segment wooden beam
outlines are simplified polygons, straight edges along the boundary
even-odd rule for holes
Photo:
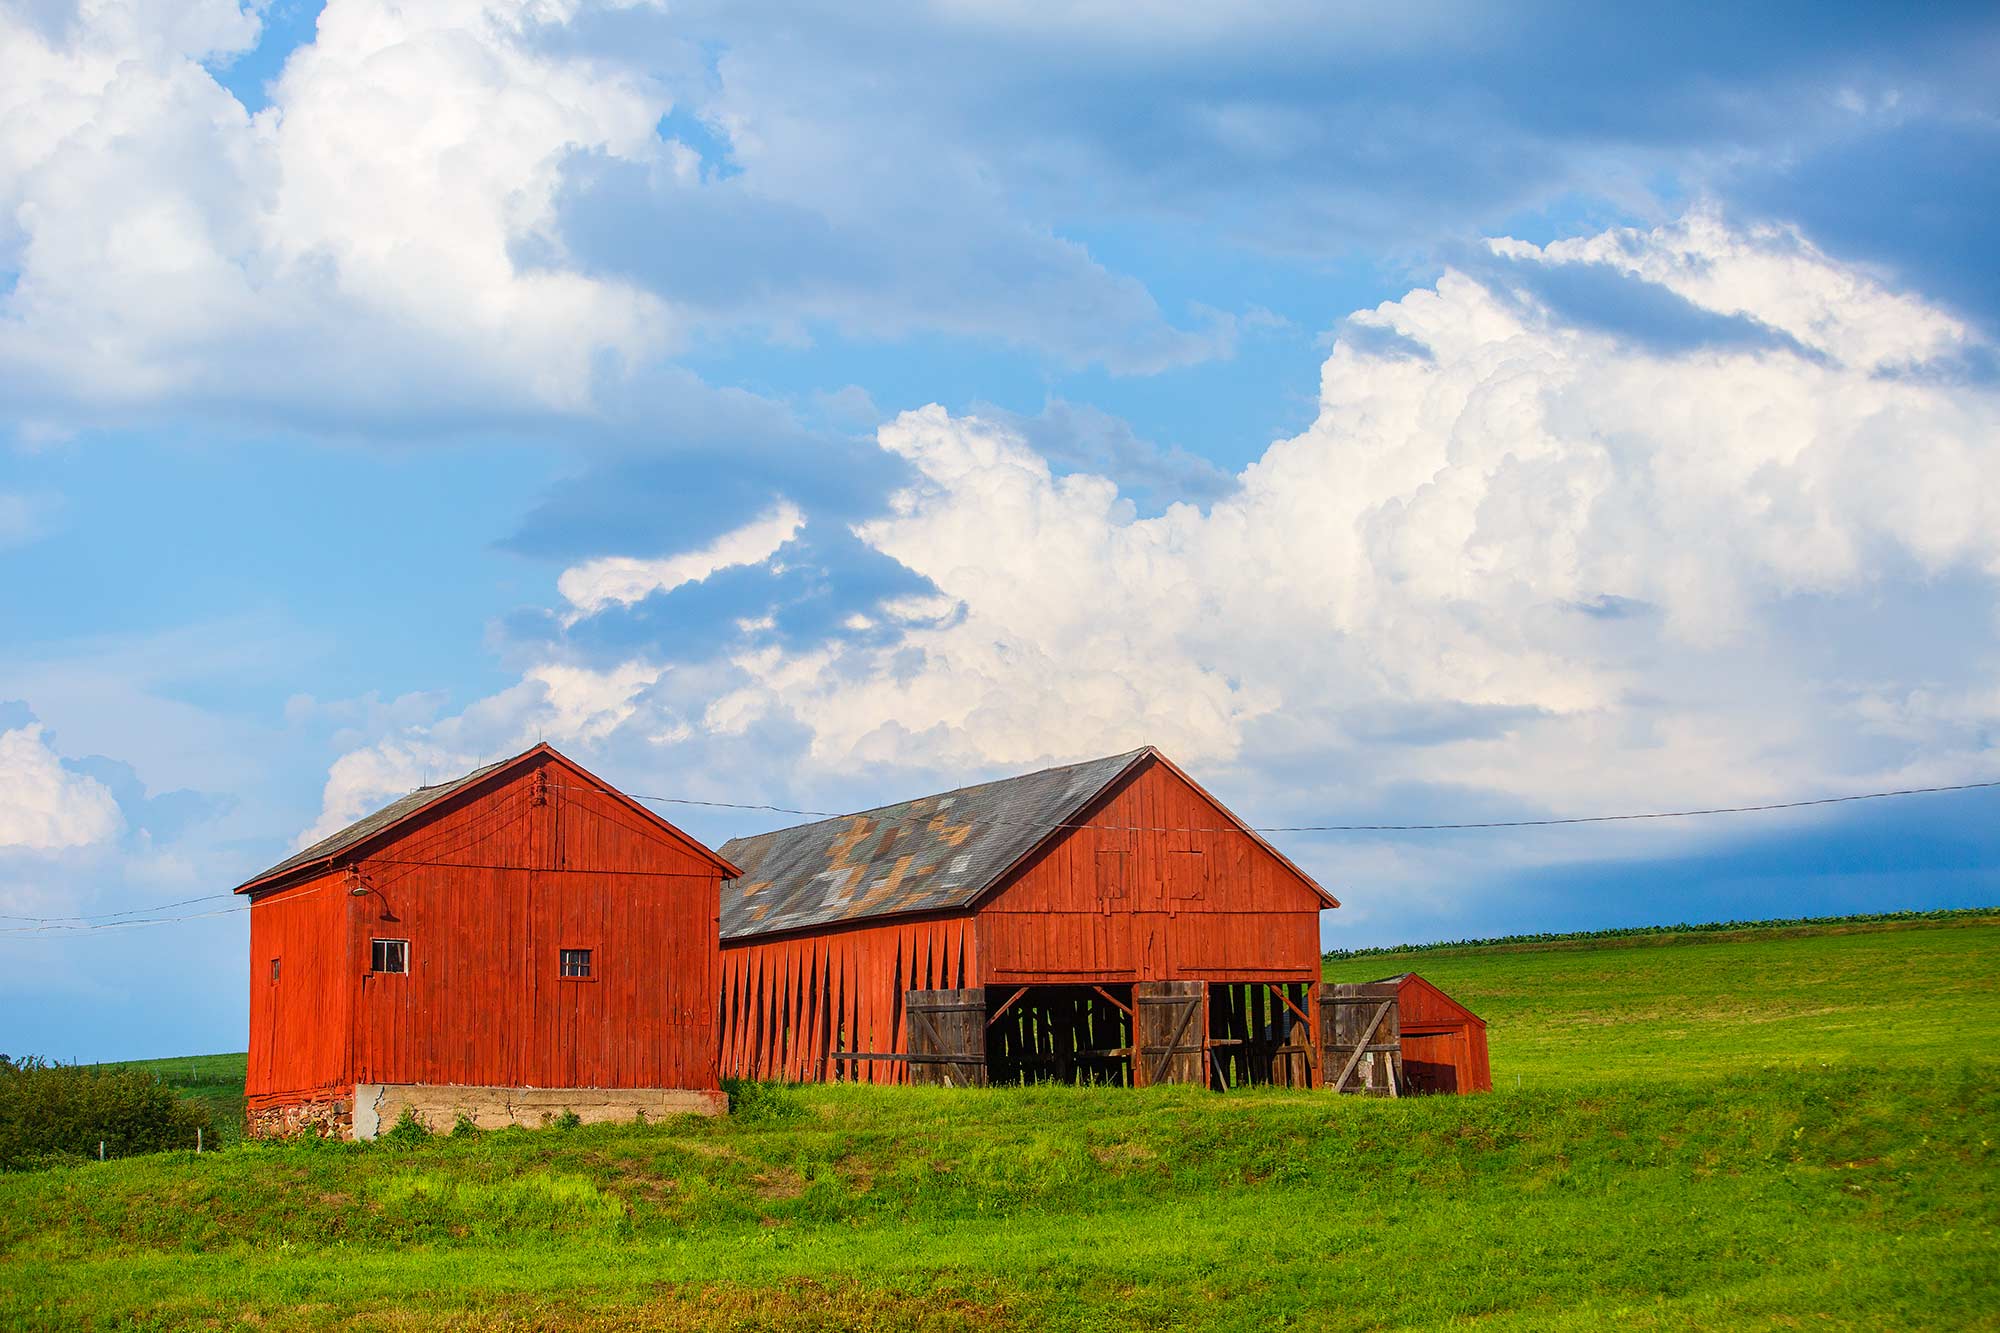
[[[1267,987],[1279,999],[1310,1029],[1311,1023],[1305,1011],[1291,1001],[1290,997],[1283,992],[1283,983],[1266,982]]]
[[[1102,986],[1093,984],[1092,988],[1108,1002],[1123,1013],[1129,1018],[1134,1014],[1131,1007],[1121,1002]]]
[[[1014,992],[987,1021],[986,1026],[990,1028],[995,1024],[1024,996],[1030,987],[1023,985]]]

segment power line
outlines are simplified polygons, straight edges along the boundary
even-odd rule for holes
[[[249,910],[249,904],[241,906],[171,917],[150,917],[90,924],[69,925],[56,923],[28,927],[0,928],[0,936],[26,936],[52,934],[78,935],[241,914]]]
[[[1511,820],[1391,824],[1345,824],[1201,827],[1116,825],[1079,822],[1011,821],[983,817],[970,822],[1048,830],[1090,830],[1157,833],[1255,833],[1472,831],[1663,820],[1783,811],[1875,800],[2000,788],[2000,779],[1964,783],[1897,789],[1769,803],[1601,815]],[[216,894],[150,906],[97,914],[60,917],[35,917],[0,914],[0,920],[25,922],[25,926],[0,928],[0,936],[79,934],[232,915],[248,910],[248,905],[171,917],[154,917],[146,914],[235,896]],[[759,803],[740,803],[624,792],[613,789],[552,784],[551,790],[590,791],[645,802],[834,819],[863,817],[931,821],[943,812],[897,814],[882,811],[832,812]],[[360,859],[413,867],[452,865],[445,861],[364,857]]]
[[[1342,832],[1415,832],[1504,829],[1673,819],[1780,811],[1900,797],[2000,788],[2000,779],[1957,784],[1886,790],[1854,794],[1758,804],[1600,815],[1507,820],[1394,824],[1389,823],[1203,827],[1114,825],[1110,824],[1004,820],[980,817],[968,822],[1056,830],[1084,830],[1161,833],[1219,833],[1249,831],[1263,833]],[[594,788],[556,787],[561,790],[597,790],[637,801],[804,816],[822,819],[869,818],[933,820],[944,812],[895,814],[883,809],[853,812],[834,812],[756,804],[649,795]]]
[[[64,916],[40,917],[0,914],[0,920],[4,920],[43,924],[70,922],[84,922],[131,916],[209,901],[234,897],[231,893],[214,894],[151,906],[97,914],[83,914]]]

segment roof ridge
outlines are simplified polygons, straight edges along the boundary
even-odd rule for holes
[[[1156,748],[1149,744],[1127,751],[1064,764],[1049,765],[1042,768],[885,803],[878,806],[831,815],[754,834],[748,834],[729,839],[724,845],[772,836],[839,820],[873,816],[922,801],[963,794],[1002,784],[1017,782],[1067,770],[1082,768],[1115,760],[1131,761]]]
[[[963,908],[1034,851],[1078,811],[1159,752],[1149,745],[1125,752],[1033,770],[728,841],[721,853],[742,871],[723,886],[721,932],[724,941],[851,920]]]

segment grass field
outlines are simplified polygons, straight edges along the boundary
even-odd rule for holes
[[[1330,968],[1343,981],[1418,969],[1489,1018],[1498,1092],[1488,1097],[1373,1101],[1316,1094],[1098,1090],[758,1089],[729,1121],[453,1136],[412,1145],[255,1145],[0,1177],[0,1327],[502,1328],[1443,1328],[2000,1328],[2000,920],[1924,928],[1842,929],[1363,957]]]

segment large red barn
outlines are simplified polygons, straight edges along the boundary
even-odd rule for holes
[[[585,1119],[727,1109],[717,1078],[718,886],[736,867],[652,812],[616,792],[545,744],[522,754],[411,793],[238,886],[250,900],[251,982],[247,1109],[252,1133],[287,1133],[309,1127],[367,1138],[407,1108],[439,1128],[465,1113],[481,1124],[533,1123],[572,1110]]]
[[[1336,900],[1157,751],[1150,747],[726,843],[722,854],[744,870],[723,887],[722,1069],[725,1075],[803,1080],[979,1082],[1052,1079],[1147,1083],[1319,1082],[1320,913]]]

